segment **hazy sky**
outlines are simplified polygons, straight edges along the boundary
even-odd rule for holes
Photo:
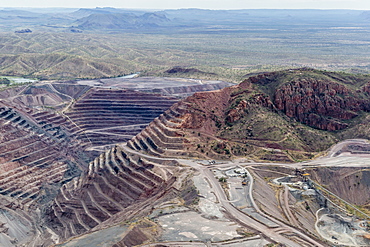
[[[148,9],[193,8],[220,9],[243,9],[266,8],[274,9],[279,8],[304,8],[327,9],[365,9],[370,10],[370,0],[1,0],[0,7],[71,7],[76,8],[85,7],[89,8],[100,7],[133,8]]]

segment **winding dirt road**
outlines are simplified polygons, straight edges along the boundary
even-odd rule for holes
[[[213,191],[225,211],[230,215],[239,223],[250,228],[252,228],[263,234],[274,242],[285,244],[287,246],[298,247],[302,247],[301,242],[313,246],[324,246],[315,240],[299,231],[296,229],[289,226],[266,215],[260,210],[254,201],[252,194],[253,186],[253,178],[248,172],[248,178],[250,182],[249,193],[252,204],[256,211],[264,217],[276,223],[279,227],[278,226],[279,231],[284,230],[283,232],[292,232],[299,238],[301,243],[297,243],[280,234],[274,227],[269,227],[263,224],[234,207],[227,198],[219,182],[215,177],[213,173],[209,168],[199,164],[195,161],[191,160],[178,160],[180,163],[185,164],[194,168],[201,172],[202,175],[209,181]],[[230,167],[235,167],[235,163],[234,165]]]
[[[208,162],[206,161],[170,158],[160,158],[140,153],[130,149],[126,145],[121,146],[129,152],[155,159],[170,160],[176,160],[180,163],[191,167],[199,171],[209,183],[218,200],[227,214],[233,218],[240,224],[256,230],[268,238],[273,242],[284,244],[287,246],[295,247],[308,246],[316,246],[318,247],[325,246],[309,236],[293,227],[290,226],[263,213],[259,208],[254,201],[252,192],[253,188],[253,177],[248,171],[249,186],[248,190],[250,199],[255,210],[258,213],[263,217],[277,224],[279,227],[270,227],[260,222],[234,207],[227,198],[223,189],[211,170],[213,168],[232,168],[242,165],[248,167],[262,166],[269,165],[301,169],[307,166],[336,166],[340,167],[345,166],[351,166],[348,161],[348,157],[335,157],[335,154],[348,144],[364,144],[366,140],[348,140],[338,144],[330,149],[329,154],[325,157],[312,161],[292,164],[276,163],[254,163],[256,162],[240,163],[230,162],[205,166]],[[370,167],[370,154],[368,158],[361,157],[358,161],[354,156],[350,156],[353,166],[364,167]],[[288,200],[288,193],[287,188],[285,188],[284,195],[284,206],[289,209]],[[293,215],[289,211],[287,212],[291,219],[293,224],[298,224]],[[289,233],[294,235],[294,241],[291,239],[283,235],[285,233]]]

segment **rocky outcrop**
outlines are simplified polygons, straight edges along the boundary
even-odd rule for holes
[[[327,148],[335,142],[337,137],[335,133],[352,128],[352,120],[357,119],[370,110],[370,101],[367,97],[370,77],[320,71],[304,68],[301,69],[259,74],[249,78],[238,85],[211,92],[199,92],[172,106],[170,112],[176,112],[175,117],[170,113],[161,124],[177,133],[177,139],[169,139],[157,138],[153,131],[147,129],[133,139],[132,146],[139,150],[155,153],[162,153],[171,149],[170,143],[175,140],[176,156],[183,155],[215,157],[245,154],[253,152],[259,156],[267,157],[271,154],[280,153],[274,150],[289,150],[301,152],[320,151]],[[284,160],[303,159],[312,155],[301,153],[293,158],[284,152]],[[219,143],[226,143],[225,147],[219,148]],[[320,144],[313,145],[318,139]],[[266,149],[262,152],[255,150]],[[182,139],[182,146],[178,143]]]
[[[257,105],[271,109],[275,108],[269,97],[261,93],[257,93],[259,94],[255,94],[247,100],[240,100],[239,103],[235,103],[238,105],[232,107],[226,114],[226,122],[231,123],[233,123],[239,120],[246,114],[248,114],[248,109],[250,109],[256,106]]]
[[[348,121],[357,117],[361,111],[370,111],[369,105],[370,103],[366,96],[370,91],[369,78],[365,76],[356,76],[347,74],[312,70],[304,67],[303,69],[291,70],[263,74],[248,78],[244,83],[252,83],[258,85],[263,92],[270,96],[277,110],[281,111],[287,116],[309,126],[319,129],[333,131],[342,130],[349,127]]]
[[[349,120],[358,116],[357,112],[365,109],[365,105],[367,101],[359,99],[360,98],[343,85],[330,81],[326,81],[314,79],[301,79],[299,80],[290,82],[283,85],[277,89],[274,95],[274,103],[277,109],[282,111],[289,117],[297,119],[300,122],[316,128],[333,131],[334,130],[340,130],[349,126],[340,120]]]

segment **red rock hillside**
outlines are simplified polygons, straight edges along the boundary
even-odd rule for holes
[[[323,151],[338,140],[346,138],[366,137],[370,133],[362,133],[350,130],[359,123],[367,126],[365,119],[370,109],[370,101],[368,97],[370,85],[370,76],[321,71],[304,68],[295,70],[288,70],[261,74],[247,79],[238,85],[217,91],[197,93],[174,105],[132,141],[131,146],[137,150],[143,150],[158,155],[180,156],[185,155],[200,157],[222,158],[236,156],[249,156],[253,158],[291,161],[310,158],[316,152]]]

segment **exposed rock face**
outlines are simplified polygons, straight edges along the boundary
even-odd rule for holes
[[[59,194],[48,208],[44,217],[47,225],[55,232],[64,239],[89,231],[103,222],[113,217],[117,217],[121,214],[121,221],[128,218],[132,215],[140,214],[140,211],[155,201],[155,199],[164,195],[176,179],[173,173],[176,169],[175,166],[172,171],[159,166],[155,161],[145,159],[134,154],[128,153],[118,146],[102,154],[89,164],[89,168],[78,178],[62,187]]]
[[[332,131],[345,129],[349,126],[346,120],[350,120],[358,116],[360,111],[369,111],[369,101],[364,93],[369,93],[370,89],[369,82],[356,90],[352,86],[356,81],[363,84],[370,79],[370,78],[355,77],[350,75],[344,75],[326,72],[319,72],[308,69],[292,70],[284,74],[277,72],[261,75],[247,79],[251,82],[266,87],[271,87],[267,90],[261,89],[270,95],[276,108],[285,113],[288,117],[293,118],[300,122],[319,129]],[[301,75],[307,73],[306,77]]]
[[[192,156],[200,156],[186,151],[186,146],[192,143],[184,137],[184,132],[180,128],[184,122],[193,122],[190,120],[185,121],[183,118],[192,117],[192,115],[188,114],[176,104],[157,118],[147,127],[140,133],[130,140],[127,144],[129,147],[137,151],[143,151],[155,156],[183,156],[187,155]],[[199,155],[203,158],[205,156]]]
[[[29,241],[38,246],[51,245],[51,240],[47,237],[48,233],[38,228],[39,211],[53,199],[62,185],[67,183],[75,177],[80,175],[82,169],[88,166],[90,158],[82,150],[87,144],[79,134],[71,131],[71,122],[64,117],[46,112],[34,112],[30,109],[26,108],[19,109],[7,106],[2,103],[0,107],[0,163],[1,167],[0,176],[0,205],[4,214],[16,215],[14,223],[9,229],[10,235],[6,232],[2,233],[9,236],[19,228],[26,232],[26,236],[13,239],[18,244],[28,246]]]
[[[42,192],[41,188],[49,184],[60,185],[60,183],[67,181],[78,174],[78,167],[86,167],[86,157],[80,152],[85,143],[77,135],[70,133],[68,129],[63,129],[51,122],[47,124],[42,121],[37,122],[38,118],[43,114],[37,115],[36,113],[32,118],[28,118],[18,111],[3,105],[0,109],[0,117],[1,131],[0,138],[1,142],[0,149],[0,163],[2,167],[0,175],[0,193],[18,199],[21,205],[27,205],[27,207],[37,204],[36,201],[44,200],[41,197]],[[56,121],[63,122],[67,126],[68,120],[54,115]]]
[[[323,150],[336,141],[335,134],[353,127],[350,120],[360,121],[366,127],[366,118],[361,119],[361,114],[367,115],[368,107],[367,96],[370,88],[368,78],[360,78],[357,84],[354,77],[346,81],[346,77],[334,74],[322,76],[319,71],[296,70],[259,75],[248,79],[239,85],[211,92],[200,92],[170,106],[177,98],[125,90],[92,89],[79,85],[42,85],[11,92],[1,92],[0,96],[6,98],[0,107],[1,150],[0,161],[3,169],[0,175],[0,204],[9,211],[22,212],[22,217],[31,217],[29,225],[38,226],[34,219],[40,220],[47,231],[30,229],[42,238],[36,245],[47,239],[51,241],[49,230],[62,240],[90,231],[97,230],[113,222],[121,222],[150,209],[157,200],[178,192],[188,168],[179,167],[169,157],[229,158],[233,156],[249,156],[254,159],[277,160],[286,162],[313,157],[310,153]],[[354,200],[346,189],[353,191],[358,188],[368,190],[367,170],[362,173],[339,174],[346,183],[335,188],[349,200],[362,204],[370,203],[368,198]],[[92,144],[105,145],[117,142],[137,129],[123,128],[126,124],[135,127],[139,122],[141,132],[127,142],[127,146],[136,151],[128,149],[121,144],[107,150],[94,159],[89,157],[84,150],[90,149]],[[38,101],[26,101],[27,96],[49,96],[62,111],[67,104],[70,109],[63,114],[25,107],[41,104],[42,98]],[[129,245],[151,238],[139,226],[119,244]],[[338,172],[327,169],[316,173],[317,180],[334,188],[334,184],[325,178],[336,176]],[[166,159],[151,158],[135,151],[143,152]],[[113,140],[102,136],[102,132],[117,139]],[[161,114],[148,125],[153,116]],[[140,239],[134,237],[136,233],[141,235]],[[302,77],[299,73],[310,73]]]
[[[0,164],[2,168],[0,172],[0,205],[4,214],[15,215],[22,220],[12,226],[15,230],[20,229],[26,237],[13,240],[22,245],[50,246],[57,240],[62,241],[70,237],[101,227],[108,222],[116,224],[148,210],[158,198],[171,197],[178,192],[173,185],[178,180],[181,188],[181,179],[177,179],[179,168],[171,160],[161,161],[142,157],[133,153],[127,153],[120,147],[116,147],[113,143],[124,142],[139,132],[157,116],[179,99],[152,93],[147,93],[130,90],[95,89],[86,85],[80,85],[73,83],[41,83],[30,86],[0,91]],[[184,146],[181,134],[160,125],[160,121],[165,121],[164,115],[149,127],[154,131],[147,134],[145,141],[139,140],[138,145],[144,147],[163,141],[165,146],[157,147],[156,152],[165,152],[168,146],[182,153]],[[100,147],[107,151],[100,155],[99,149],[91,149],[96,145],[108,145]],[[124,241],[133,241],[136,231]],[[168,111],[168,114],[180,115],[177,113]],[[181,168],[185,173],[188,169]],[[3,232],[7,237],[12,236]]]
[[[369,82],[370,78],[366,77],[341,74],[313,70],[305,68],[300,70],[292,70],[281,72],[266,73],[246,80],[261,86],[261,89],[270,96],[277,109],[283,112],[289,117],[293,118],[302,123],[318,129],[333,131],[345,129],[349,126],[347,121],[357,117],[360,111],[369,111],[369,101],[364,93],[369,93]]]
[[[128,141],[138,133],[157,116],[179,100],[173,97],[164,97],[160,95],[127,90],[92,89],[80,98],[65,114],[84,131],[93,145],[111,145],[117,143]]]
[[[276,90],[274,97],[274,102],[277,108],[285,113],[289,117],[295,118],[302,123],[321,129],[330,131],[343,129],[349,126],[348,124],[340,122],[342,120],[347,120],[352,119],[359,114],[355,113],[366,108],[365,105],[367,101],[361,100],[357,97],[354,97],[351,91],[343,85],[334,83],[331,81],[325,81],[313,79],[301,79],[303,80],[293,81],[282,86]]]
[[[226,119],[227,122],[232,123],[237,121],[241,119],[244,115],[248,113],[248,109],[252,108],[257,105],[271,109],[275,108],[269,97],[265,95],[260,93],[261,94],[256,94],[252,96],[249,100],[250,101],[242,100],[233,108],[227,112]]]
[[[367,97],[370,77],[366,76],[358,76],[304,69],[260,74],[247,79],[239,85],[210,92],[199,92],[172,106],[170,111],[177,114],[167,114],[161,122],[162,128],[170,128],[173,136],[178,138],[166,138],[170,142],[176,140],[177,145],[175,156],[183,154],[200,157],[217,157],[221,155],[245,154],[252,151],[263,157],[275,156],[280,160],[286,160],[306,158],[310,156],[302,153],[292,158],[286,153],[281,153],[275,150],[290,150],[302,152],[322,151],[337,141],[336,132],[350,129],[355,126],[351,121],[360,118],[364,113],[369,111],[370,101]],[[158,150],[166,146],[163,152],[172,148],[166,141],[156,141],[148,128],[144,133],[136,136],[137,150],[150,150],[146,147],[152,146]],[[143,145],[139,147],[139,138],[143,142],[153,138],[153,145]],[[270,148],[265,152],[255,152],[257,148]],[[228,144],[222,148],[217,145],[224,142]],[[346,138],[355,138],[357,134],[351,136],[347,133]],[[181,138],[183,146],[178,146]],[[189,150],[184,153],[178,150]],[[316,129],[327,131],[323,132]]]

